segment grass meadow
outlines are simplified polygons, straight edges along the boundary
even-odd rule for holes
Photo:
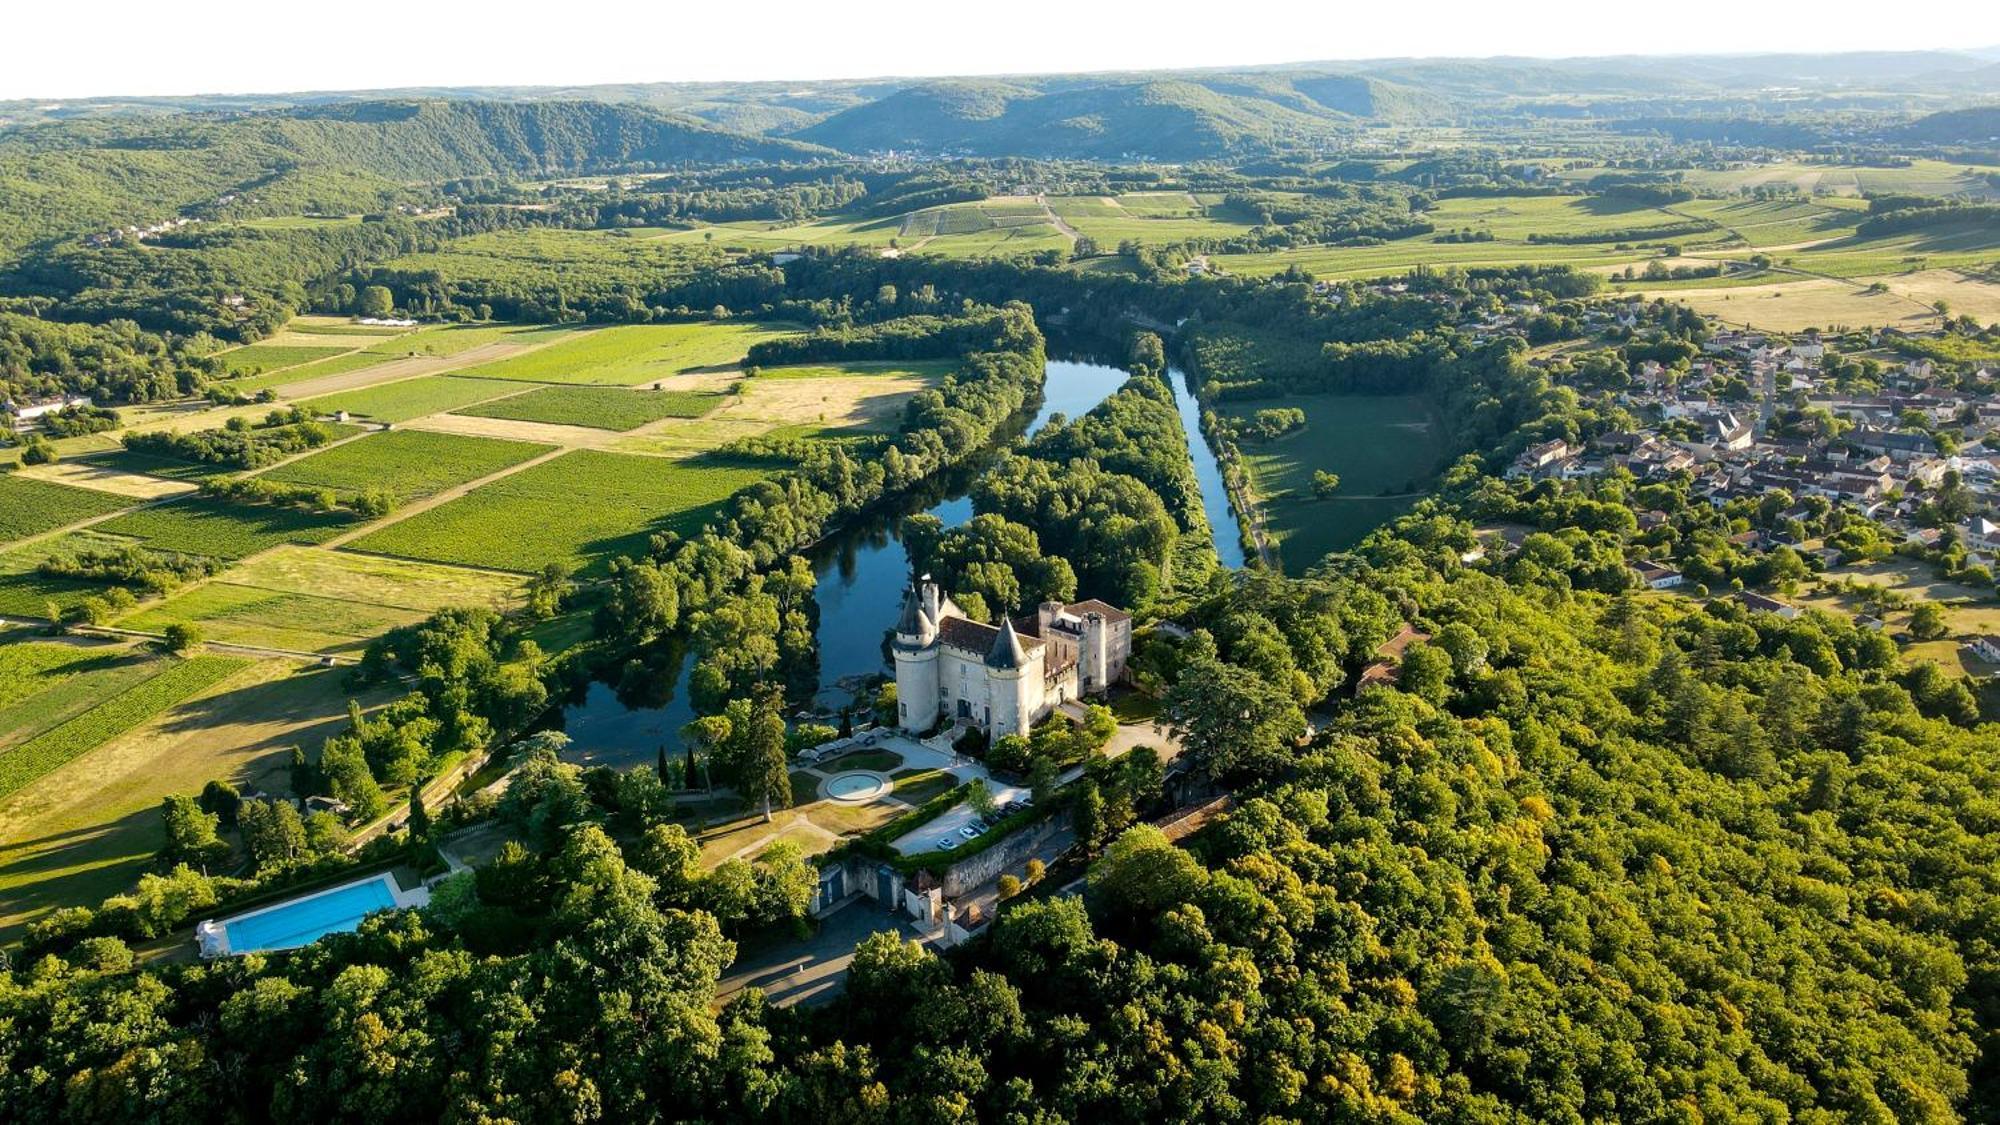
[[[217,579],[174,594],[117,622],[122,627],[156,633],[177,622],[199,625],[208,640],[313,653],[354,653],[389,629],[415,623],[443,607],[479,605],[505,609],[516,603],[521,583],[518,576],[319,548],[281,547],[236,566]]]
[[[1265,444],[1244,443],[1240,446],[1267,529],[1288,572],[1301,573],[1328,552],[1351,546],[1382,523],[1409,509],[1417,498],[1406,494],[1421,488],[1441,466],[1447,452],[1435,418],[1420,396],[1298,395],[1275,399],[1224,403],[1232,416],[1248,417],[1261,407],[1295,407],[1306,411],[1306,428]],[[1313,495],[1312,474],[1323,469],[1343,478],[1335,497],[1322,499]]]

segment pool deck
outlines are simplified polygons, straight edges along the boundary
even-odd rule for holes
[[[421,885],[405,890],[393,871],[382,871],[363,878],[351,880],[220,919],[205,920],[196,927],[195,938],[201,957],[207,959],[244,953],[269,951],[264,949],[238,950],[231,948],[228,926],[277,912],[294,909],[302,904],[378,882],[384,886],[395,909],[427,906],[430,896],[428,888]],[[326,932],[346,932],[338,929]]]

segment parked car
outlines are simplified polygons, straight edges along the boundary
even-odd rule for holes
[[[976,839],[981,834],[982,829],[969,824],[959,829],[959,834],[968,840]]]
[[[936,845],[937,850],[944,851],[952,850],[957,847],[959,842],[956,837],[949,836],[939,839]]]

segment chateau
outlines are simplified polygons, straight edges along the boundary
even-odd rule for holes
[[[1043,602],[1032,616],[1002,620],[998,627],[973,621],[926,575],[906,592],[893,643],[900,727],[913,732],[927,731],[941,722],[960,722],[979,728],[991,739],[1023,733],[1065,701],[1103,693],[1123,676],[1131,648],[1131,616],[1101,601]]]

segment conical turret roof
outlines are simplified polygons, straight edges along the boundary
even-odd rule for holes
[[[923,636],[926,631],[926,620],[917,588],[913,585],[907,588],[900,615],[895,628],[898,635],[913,636]]]
[[[1020,669],[1027,664],[1026,652],[1015,630],[1011,618],[1004,617],[993,644],[985,658],[985,665],[999,669]]]

